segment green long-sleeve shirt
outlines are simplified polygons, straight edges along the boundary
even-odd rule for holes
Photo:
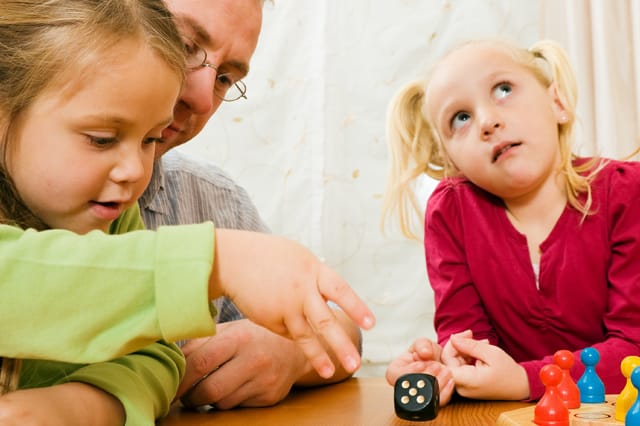
[[[0,326],[0,356],[27,359],[22,367],[21,387],[36,387],[71,381],[90,383],[118,397],[125,406],[128,425],[153,424],[153,419],[166,414],[184,369],[184,360],[177,346],[164,342],[214,333],[215,327],[207,301],[208,281],[213,259],[213,225],[209,223],[176,227],[164,227],[155,232],[141,230],[142,224],[137,206],[124,213],[111,227],[112,236],[96,230],[82,237],[65,230],[32,231],[0,225],[0,312],[4,313]]]

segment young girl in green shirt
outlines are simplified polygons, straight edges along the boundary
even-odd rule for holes
[[[359,366],[358,352],[330,312],[325,300],[333,300],[363,328],[373,325],[372,314],[344,281],[299,245],[280,238],[240,231],[215,230],[212,223],[162,228],[155,232],[143,231],[136,202],[151,177],[155,141],[169,122],[183,81],[183,44],[161,0],[11,0],[0,3],[0,254],[0,323],[1,387],[0,418],[19,423],[47,421],[62,424],[150,424],[167,412],[185,368],[182,353],[169,341],[211,334],[215,330],[208,301],[222,294],[230,296],[249,318],[273,331],[297,340],[321,376],[331,376],[334,368],[318,337],[320,333],[348,371]]]

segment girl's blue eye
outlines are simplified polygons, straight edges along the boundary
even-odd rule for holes
[[[468,113],[464,112],[458,112],[452,117],[450,125],[453,130],[457,130],[461,128],[465,125],[465,123],[469,121],[471,117]]]
[[[499,99],[505,98],[506,97],[510,95],[513,89],[511,84],[506,82],[503,82],[494,87],[494,92],[495,96]]]

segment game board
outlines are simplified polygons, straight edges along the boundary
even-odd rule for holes
[[[582,403],[579,408],[570,410],[570,426],[592,426],[623,425],[625,422],[620,422],[615,419],[615,401],[618,395],[606,395],[605,399],[605,403],[593,404]],[[533,422],[535,406],[533,403],[531,406],[502,413],[499,417],[496,423],[499,426],[519,426],[523,425],[532,426],[536,426]]]

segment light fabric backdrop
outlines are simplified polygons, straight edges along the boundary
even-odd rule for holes
[[[393,227],[385,237],[379,229],[381,198],[387,172],[387,151],[385,139],[385,113],[390,96],[403,84],[424,72],[431,62],[459,40],[474,37],[504,35],[528,45],[540,38],[554,37],[570,51],[580,77],[580,113],[585,115],[580,131],[581,153],[591,154],[597,150],[612,157],[626,154],[638,143],[640,47],[638,0],[322,0],[278,0],[265,4],[263,32],[247,79],[248,99],[223,106],[198,138],[180,149],[219,164],[247,189],[272,232],[302,242],[342,275],[365,300],[377,316],[378,324],[372,331],[364,332],[364,362],[358,376],[383,375],[387,363],[419,336],[433,337],[433,297],[426,278],[422,244],[403,239]],[[420,195],[425,201],[434,183],[427,179],[420,183]]]

